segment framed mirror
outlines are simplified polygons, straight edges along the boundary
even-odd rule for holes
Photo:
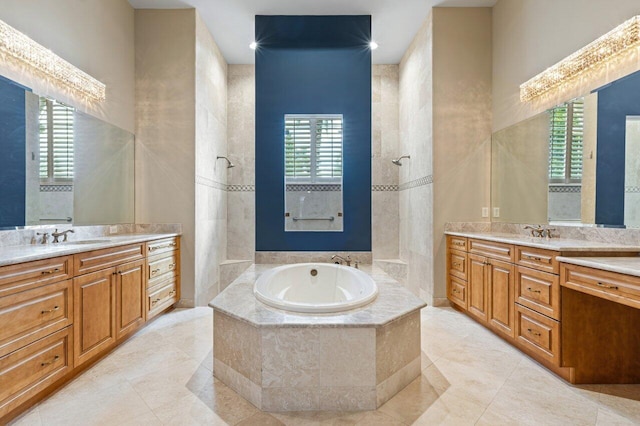
[[[285,212],[285,231],[328,231],[339,232],[343,230],[343,116],[327,114],[288,114],[284,116]]]
[[[134,135],[53,99],[42,97],[10,80],[0,77],[0,141],[4,154],[0,160],[0,229],[12,229],[25,226],[47,225],[56,226],[130,223],[134,222]]]

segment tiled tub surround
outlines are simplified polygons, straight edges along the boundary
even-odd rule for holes
[[[369,410],[377,408],[419,376],[421,370],[420,351],[420,310],[425,304],[375,266],[363,265],[362,269],[373,277],[380,290],[376,300],[365,307],[339,314],[312,315],[291,313],[271,308],[257,301],[253,294],[253,284],[260,274],[276,265],[257,264],[252,266],[209,304],[214,309],[214,375],[259,408],[266,411],[353,410]]]

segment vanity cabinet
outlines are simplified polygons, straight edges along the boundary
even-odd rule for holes
[[[148,260],[147,265],[147,295],[146,306],[148,319],[152,318],[177,302],[180,296],[178,283],[180,259],[179,240],[175,238],[166,239],[155,241],[147,245]]]
[[[448,265],[447,290],[448,298],[453,304],[490,329],[531,356],[549,366],[560,367],[560,290],[558,272],[557,252],[488,240],[455,236],[448,236],[447,241]],[[457,270],[452,267],[453,261],[459,258],[467,258],[467,280],[461,282]],[[467,304],[461,303],[457,295],[464,291]]]
[[[172,307],[179,299],[179,236],[142,243],[130,244],[47,259],[0,267],[0,424],[4,424],[98,359],[143,326],[147,320]],[[160,269],[151,276],[148,271]]]

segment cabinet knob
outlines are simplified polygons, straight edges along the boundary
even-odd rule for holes
[[[530,328],[528,328],[527,331],[531,334],[535,335],[536,336],[541,336],[541,333],[539,332],[537,332]]]
[[[48,362],[42,362],[41,365],[42,367],[47,366],[52,364],[60,358],[61,357],[57,355],[55,356],[54,356],[53,360]]]
[[[46,310],[42,310],[41,313],[42,314],[50,313],[55,311],[59,310],[59,306],[54,306],[54,308],[52,309]]]
[[[541,293],[541,290],[537,290],[530,288],[532,287],[527,287],[527,289],[526,287],[527,291],[534,293]]]

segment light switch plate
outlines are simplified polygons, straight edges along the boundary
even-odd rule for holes
[[[493,217],[500,217],[500,208],[498,207],[494,207],[493,210]]]
[[[484,218],[488,218],[489,216],[489,207],[483,207],[482,210],[482,217]]]

